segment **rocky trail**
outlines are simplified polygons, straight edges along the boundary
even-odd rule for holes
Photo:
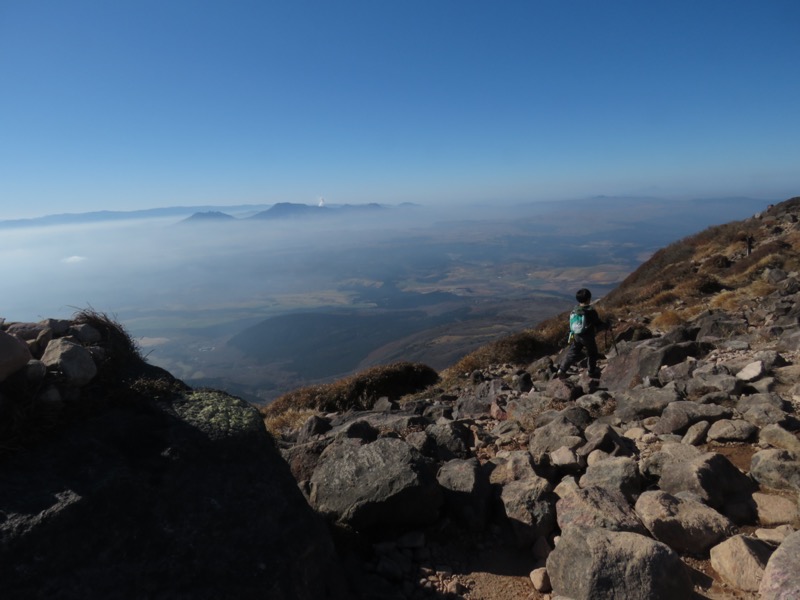
[[[797,409],[800,398],[800,363],[797,350],[798,280],[786,274],[780,291],[761,299],[748,315],[711,310],[668,333],[625,342],[627,324],[619,324],[617,348],[602,361],[603,375],[598,382],[577,368],[566,380],[552,378],[554,355],[526,367],[504,365],[464,375],[458,387],[434,390],[399,404],[382,399],[373,410],[312,417],[294,437],[282,440],[282,452],[313,507],[341,527],[357,531],[373,545],[362,552],[355,579],[369,582],[360,593],[366,598],[410,598],[443,597],[472,599],[637,597],[646,598],[778,598],[773,591],[800,584],[794,574],[787,584],[781,543],[797,545],[800,450]]]

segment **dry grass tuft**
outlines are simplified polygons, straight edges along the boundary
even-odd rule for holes
[[[651,325],[655,328],[661,330],[668,330],[684,323],[685,321],[683,317],[679,313],[674,310],[666,310],[655,316],[651,322]]]
[[[264,420],[267,430],[274,436],[279,437],[283,434],[299,429],[311,416],[317,414],[319,411],[312,409],[288,409],[278,414],[265,416]]]
[[[452,379],[474,371],[487,368],[492,365],[508,363],[515,364],[525,364],[552,353],[557,350],[557,336],[566,336],[566,317],[562,315],[560,322],[548,320],[536,331],[529,330],[507,336],[489,344],[483,346],[464,357],[446,371],[445,379]]]
[[[437,372],[425,365],[418,363],[400,362],[385,366],[374,367],[354,375],[331,383],[304,387],[284,394],[262,409],[262,413],[268,420],[288,411],[314,410],[326,412],[370,409],[379,398],[385,396],[395,399],[420,390],[436,383],[439,378]]]

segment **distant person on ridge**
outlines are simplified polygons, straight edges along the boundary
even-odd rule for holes
[[[579,359],[584,350],[588,361],[588,373],[591,378],[600,378],[600,371],[597,366],[598,352],[595,337],[596,332],[611,328],[607,321],[602,321],[597,312],[591,305],[591,291],[583,287],[576,294],[576,299],[579,304],[570,314],[570,346],[558,369],[556,376],[560,378],[566,377],[568,369]]]

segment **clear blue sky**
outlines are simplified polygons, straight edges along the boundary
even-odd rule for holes
[[[124,210],[174,205],[293,202],[313,202],[322,195],[330,202],[436,202],[517,201],[611,194],[695,197],[741,195],[779,199],[800,194],[800,3],[796,0],[606,0],[316,0],[0,0],[0,219],[105,209]]]

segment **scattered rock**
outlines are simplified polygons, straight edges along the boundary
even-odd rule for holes
[[[576,600],[593,600],[605,598],[624,598],[628,600],[671,600],[691,597],[693,588],[688,572],[677,553],[664,544],[639,534],[628,532],[616,532],[598,528],[569,527],[562,535],[554,550],[547,559],[547,567],[554,593]]]
[[[443,500],[441,487],[437,483],[430,466],[418,452],[402,440],[390,438],[381,438],[364,446],[339,441],[327,447],[310,479],[310,500],[313,507],[321,513],[360,531],[377,527],[398,526],[409,528],[434,523]]]
[[[710,554],[711,566],[725,582],[737,589],[750,592],[757,592],[761,583],[766,565],[772,552],[771,548],[762,541],[742,535],[736,535],[723,542],[711,549]]]
[[[575,489],[572,493],[563,495],[556,504],[556,512],[558,525],[562,532],[571,527],[597,527],[615,531],[625,531],[646,534],[647,530],[621,493],[605,488],[592,486],[581,489]]]
[[[800,531],[787,536],[770,558],[764,571],[758,591],[761,600],[786,600],[800,597],[800,569],[798,569],[798,556],[800,556]]]
[[[694,500],[678,498],[662,491],[653,490],[642,493],[635,505],[636,513],[655,539],[664,543],[680,554],[703,554],[716,544],[736,533],[737,529],[730,520],[705,504]]]

